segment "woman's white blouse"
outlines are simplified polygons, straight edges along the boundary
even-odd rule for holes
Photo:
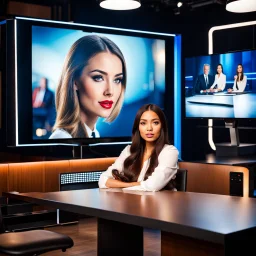
[[[170,180],[175,178],[177,170],[178,156],[179,152],[174,146],[170,145],[165,145],[158,157],[158,161],[159,163],[152,174],[148,178],[148,179],[144,181],[144,178],[150,162],[150,159],[146,160],[144,163],[137,181],[142,183],[141,185],[128,188],[124,189],[138,190],[149,191],[158,191],[165,187]],[[116,168],[119,172],[123,171],[123,165],[125,160],[130,154],[130,145],[127,145],[116,160],[106,171],[101,174],[98,184],[99,184],[99,188],[107,188],[106,183],[109,178],[115,179],[112,175],[112,170]]]
[[[225,88],[226,84],[226,75],[222,73],[221,73],[219,77],[217,73],[215,76],[215,80],[212,86],[210,87],[212,88],[216,87],[214,86],[217,85],[217,89],[221,89],[222,92]]]
[[[67,139],[72,138],[71,134],[69,134],[66,130],[59,128],[57,128],[51,135],[49,138],[50,139]],[[92,136],[92,133],[94,130],[95,134],[95,138],[99,138],[100,136],[100,135],[97,129],[96,130],[96,125],[93,131],[85,124],[84,124],[89,138],[93,137]]]
[[[247,82],[247,77],[245,74],[242,81],[239,81],[237,82],[238,88],[237,90],[236,85],[236,80],[234,81],[233,90],[239,92],[243,92],[245,89]]]
[[[67,139],[72,138],[71,134],[70,134],[66,131],[63,129],[57,128],[51,135],[49,138],[50,139]]]

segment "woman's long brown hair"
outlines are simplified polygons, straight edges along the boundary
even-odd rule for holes
[[[242,64],[238,64],[237,66],[237,70],[239,66],[243,67],[242,68],[241,76],[239,78],[239,72],[237,71],[237,81],[242,81],[244,77],[244,73],[243,66]]]
[[[157,105],[153,104],[146,104],[141,107],[138,111],[135,118],[132,131],[132,143],[130,149],[130,156],[125,159],[124,163],[124,167],[122,173],[115,169],[111,171],[115,179],[120,180],[126,182],[133,182],[137,181],[139,175],[143,164],[143,157],[145,149],[145,140],[140,136],[139,127],[141,117],[144,112],[149,110],[155,112],[158,116],[160,120],[161,124],[161,130],[159,138],[156,141],[155,146],[150,159],[150,163],[145,176],[144,180],[146,180],[152,173],[158,165],[158,157],[163,148],[165,144],[169,144],[168,134],[167,123],[165,116],[163,112]]]

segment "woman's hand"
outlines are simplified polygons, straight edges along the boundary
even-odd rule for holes
[[[234,80],[237,80],[237,75],[235,75],[234,78]]]
[[[234,91],[230,88],[226,91],[230,92]]]

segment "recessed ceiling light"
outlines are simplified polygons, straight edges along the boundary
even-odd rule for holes
[[[140,0],[100,0],[100,6],[103,8],[113,10],[129,10],[139,8],[141,5]]]
[[[180,8],[183,4],[180,0],[177,4],[177,7]]]
[[[256,0],[229,0],[227,1],[226,10],[228,11],[236,13],[241,13],[252,12],[256,11]]]

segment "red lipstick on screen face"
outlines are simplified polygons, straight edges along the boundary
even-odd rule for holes
[[[106,109],[110,109],[112,107],[113,103],[113,101],[106,100],[104,101],[100,101],[99,103],[102,107]]]

